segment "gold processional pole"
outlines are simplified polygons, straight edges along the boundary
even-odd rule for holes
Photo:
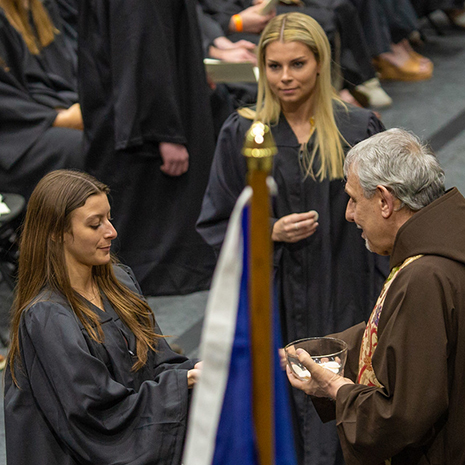
[[[270,206],[269,191],[266,180],[272,168],[273,158],[277,151],[269,127],[260,122],[255,122],[247,132],[242,153],[247,157],[248,171],[248,183],[253,189],[250,211],[250,242],[249,265],[250,272],[249,285],[249,300],[251,315],[251,330],[253,385],[253,412],[257,438],[259,459],[259,465],[274,465],[274,381],[272,307],[272,288],[271,284],[272,262],[272,252],[270,222]]]

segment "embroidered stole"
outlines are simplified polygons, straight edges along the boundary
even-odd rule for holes
[[[357,383],[382,388],[383,386],[378,380],[372,366],[372,358],[378,343],[378,326],[380,317],[388,290],[400,271],[408,265],[424,255],[418,255],[407,258],[401,265],[393,268],[385,282],[382,290],[378,298],[365,329],[362,341],[359,358],[359,370],[357,379]],[[391,459],[385,461],[385,465],[391,464]]]

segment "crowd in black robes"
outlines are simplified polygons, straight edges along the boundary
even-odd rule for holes
[[[375,71],[371,64],[371,58],[363,34],[357,12],[350,2],[346,0],[304,0],[300,5],[278,4],[276,8],[277,14],[281,14],[296,11],[306,14],[314,18],[323,28],[335,50],[334,58],[341,64],[340,70],[348,86],[355,86],[375,77]],[[221,27],[225,35],[233,41],[244,39],[257,43],[261,35],[242,32],[236,32],[232,33],[228,30],[231,17],[249,7],[254,3],[250,0],[198,0],[205,12],[215,20]]]
[[[315,210],[319,213],[319,227],[313,235],[296,243],[275,243],[274,261],[284,344],[306,337],[321,336],[344,329],[368,318],[388,272],[388,260],[368,251],[356,225],[345,220],[345,211],[348,200],[343,180],[317,181],[310,177],[304,178],[299,160],[300,143],[282,114],[279,123],[271,128],[278,152],[273,161],[272,175],[277,184],[278,193],[272,204],[272,223],[289,214]],[[220,134],[211,173],[197,228],[207,242],[217,248],[221,247],[229,218],[237,198],[245,185],[247,166],[241,151],[245,134],[252,122],[234,113],[226,122]],[[307,396],[300,391],[293,390],[298,422],[297,432],[302,464],[343,464],[335,426],[331,424],[322,424]],[[366,110],[351,108],[348,113],[341,109],[336,114],[337,125],[348,144],[352,145],[384,129],[373,113]],[[310,140],[309,153],[313,149]],[[318,158],[314,167],[317,172]]]

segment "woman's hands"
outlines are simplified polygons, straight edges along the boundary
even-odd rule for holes
[[[338,375],[314,362],[308,353],[302,349],[297,349],[296,354],[299,360],[308,370],[311,374],[311,379],[303,381],[295,376],[288,365],[286,367],[286,372],[289,380],[292,386],[303,391],[308,395],[311,395],[317,397],[327,397],[335,400],[338,391],[340,387],[346,384],[355,384],[349,379]]]
[[[79,103],[75,103],[67,109],[57,109],[57,115],[52,125],[54,127],[71,128],[69,129],[83,130],[83,122],[81,110]]]
[[[196,384],[200,377],[203,364],[202,360],[201,362],[196,363],[194,367],[194,369],[188,370],[187,374],[188,386],[189,389],[193,388],[195,384]]]
[[[272,240],[276,242],[285,242],[294,243],[313,235],[319,225],[317,221],[319,216],[317,212],[313,210],[304,213],[296,213],[285,216],[281,218],[274,224],[272,232]]]

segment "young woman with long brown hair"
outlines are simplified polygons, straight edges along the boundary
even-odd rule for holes
[[[102,464],[127,463],[144,465],[153,463],[180,464],[186,422],[189,390],[195,383],[199,367],[184,357],[172,352],[156,325],[152,311],[140,294],[137,282],[129,269],[116,264],[110,254],[111,243],[117,234],[111,223],[107,186],[87,174],[75,171],[59,170],[48,174],[39,182],[29,201],[20,244],[19,274],[11,328],[11,346],[6,374],[5,411],[7,458],[9,464]]]
[[[369,315],[388,270],[388,263],[368,252],[355,225],[345,221],[345,210],[348,198],[343,184],[343,161],[348,147],[382,130],[383,126],[372,112],[344,104],[338,97],[331,83],[331,53],[328,39],[316,21],[302,13],[289,13],[272,19],[262,34],[257,53],[260,73],[256,109],[243,109],[232,115],[225,123],[220,134],[197,229],[209,243],[217,247],[221,245],[229,216],[246,180],[246,160],[241,154],[245,134],[254,119],[269,124],[278,150],[273,162],[272,174],[279,190],[272,202],[271,235],[275,249],[275,265],[282,325],[283,343],[310,336],[320,336],[343,329],[364,319]],[[295,393],[300,459],[300,463],[337,465],[337,434],[334,426],[323,426],[302,393]]]

